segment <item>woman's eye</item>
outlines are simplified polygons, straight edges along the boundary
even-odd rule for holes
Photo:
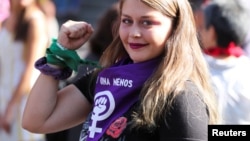
[[[128,19],[122,19],[122,23],[127,24],[133,23],[132,22],[132,21]]]
[[[148,26],[153,24],[151,23],[153,22],[149,21],[145,20],[147,21],[142,21],[142,25]]]

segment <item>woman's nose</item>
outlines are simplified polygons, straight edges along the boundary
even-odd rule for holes
[[[137,26],[133,26],[130,31],[130,36],[134,38],[138,38],[142,36],[140,35],[142,35],[140,30]]]

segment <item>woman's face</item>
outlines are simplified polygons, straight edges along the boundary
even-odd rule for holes
[[[125,0],[125,1],[122,7],[121,16],[121,23],[119,29],[119,33],[123,44],[131,59],[136,63],[146,61],[157,57],[163,53],[165,46],[165,44],[171,32],[172,28],[172,19],[164,15],[160,12],[146,5],[138,0]]]
[[[213,47],[217,46],[216,39],[216,34],[213,26],[211,26],[207,28],[206,25],[205,17],[204,12],[201,18],[201,25],[199,29],[198,28],[200,35],[203,47],[205,49],[213,48]]]

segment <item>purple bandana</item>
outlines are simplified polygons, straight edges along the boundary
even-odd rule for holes
[[[161,58],[157,58],[152,60],[140,63],[132,63],[132,61],[127,59],[119,62],[113,66],[109,68],[105,69],[101,72],[99,74],[97,79],[96,86],[94,101],[94,106],[90,121],[88,134],[87,141],[98,141],[102,136],[110,125],[113,122],[120,117],[126,112],[127,112],[132,105],[138,100],[140,91],[144,83],[154,71],[156,67],[159,63]]]

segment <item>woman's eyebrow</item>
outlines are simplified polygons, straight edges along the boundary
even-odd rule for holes
[[[142,16],[139,18],[148,19],[153,17],[149,15],[143,15],[145,16]],[[121,14],[122,17],[127,17],[129,18],[132,17],[126,14]]]

